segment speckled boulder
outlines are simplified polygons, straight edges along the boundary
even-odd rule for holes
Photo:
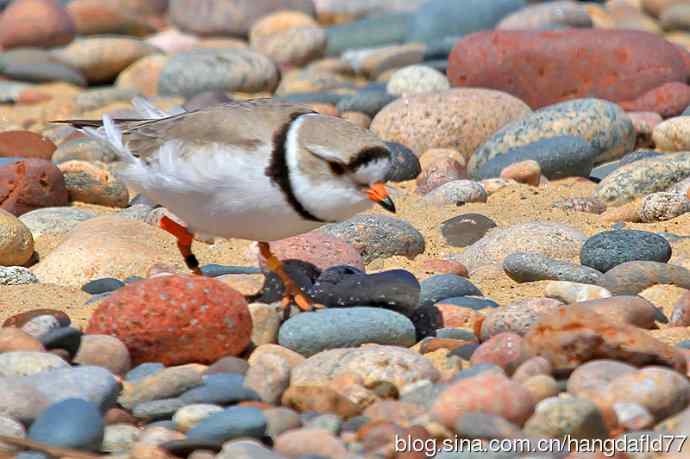
[[[482,144],[500,128],[511,122],[522,118],[530,113],[529,107],[519,100],[505,93],[485,89],[463,88],[406,97],[400,99],[388,105],[376,115],[371,124],[371,129],[384,140],[399,142],[420,153],[432,148],[451,148],[461,152],[464,157],[468,158],[476,148]]]
[[[632,122],[622,109],[613,103],[598,99],[577,99],[548,106],[520,120],[510,123],[498,131],[474,152],[468,164],[468,172],[471,177],[478,178],[481,170],[489,161],[501,155],[506,154],[512,149],[525,146],[546,138],[561,136],[578,136],[589,142],[596,153],[595,162],[602,162],[622,156],[634,148],[636,136]]]
[[[690,153],[686,152],[672,155],[667,155],[636,161],[618,168],[605,177],[597,186],[593,196],[610,206],[620,206],[644,195],[665,190],[684,179],[690,176]]]
[[[63,206],[68,203],[68,195],[63,176],[59,169],[49,161],[40,159],[28,159],[0,166],[0,207],[18,216],[40,207]]]
[[[191,362],[211,363],[226,355],[238,355],[249,344],[252,328],[252,323],[246,301],[242,295],[220,281],[209,278],[177,275],[153,278],[125,286],[102,302],[93,313],[86,333],[112,335],[117,337],[128,347],[134,364],[145,362],[160,362],[170,366]]]
[[[449,79],[454,86],[486,87],[508,92],[523,100],[535,109],[569,99],[588,97],[595,97],[618,102],[632,100],[652,89],[669,82],[685,82],[689,70],[683,59],[682,52],[671,43],[652,33],[628,30],[584,29],[570,29],[561,31],[489,31],[476,33],[459,41],[449,59]]]
[[[527,333],[524,338],[528,350],[534,355],[541,355],[551,362],[555,371],[569,371],[590,360],[601,359],[610,359],[621,360],[637,366],[650,365],[659,365],[668,366],[682,373],[686,372],[686,361],[684,356],[675,348],[656,339],[643,330],[631,325],[615,323],[585,306],[570,305],[544,315]]]
[[[635,295],[650,287],[659,284],[663,285],[668,284],[674,285],[681,288],[690,289],[690,271],[681,266],[671,264],[652,261],[630,261],[618,265],[607,272],[601,277],[599,284],[608,289],[613,295]]]
[[[455,206],[467,203],[480,202],[486,202],[488,198],[488,194],[479,182],[468,180],[456,180],[446,183],[435,188],[424,196],[424,202],[434,206],[455,205]]]
[[[172,23],[182,30],[196,35],[209,36],[246,36],[256,20],[272,12],[282,10],[294,10],[313,15],[314,7],[312,0],[171,0],[169,12]],[[196,14],[188,14],[193,10]]]
[[[681,116],[669,119],[657,125],[654,129],[652,135],[652,139],[656,147],[661,150],[673,152],[680,151],[686,151],[690,150],[690,116]]]
[[[320,231],[350,243],[360,252],[365,263],[369,263],[374,260],[394,256],[403,256],[412,258],[424,252],[425,246],[424,238],[421,233],[406,221],[385,215],[371,214],[361,214],[343,222],[323,226]]]
[[[614,230],[599,233],[589,238],[581,248],[580,257],[580,262],[584,265],[605,273],[616,266],[626,262],[638,260],[666,262],[671,258],[672,252],[671,246],[665,238],[654,233],[636,230]]]
[[[555,223],[531,222],[512,226],[505,228],[498,228],[491,230],[481,239],[467,248],[460,254],[454,257],[468,268],[471,272],[485,265],[502,263],[505,257],[515,252],[535,252],[560,260],[567,260],[579,253],[581,245],[586,240],[586,236],[578,230],[569,226]]]
[[[445,426],[452,428],[459,417],[468,412],[480,411],[501,416],[509,421],[520,425],[533,413],[534,403],[527,389],[520,384],[507,378],[502,374],[488,371],[472,377],[461,379],[450,386],[437,397],[432,407],[432,416]]]
[[[123,208],[128,206],[129,200],[129,193],[125,183],[111,173],[106,169],[85,161],[68,161],[60,164],[58,168],[62,172],[71,201],[77,201],[105,206]]]

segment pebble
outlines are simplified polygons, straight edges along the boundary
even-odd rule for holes
[[[125,374],[125,380],[131,382],[136,382],[148,377],[164,369],[165,367],[163,364],[154,362],[148,362],[146,363],[142,363],[134,367],[129,371]],[[108,336],[106,335],[100,335],[103,336]]]
[[[601,314],[616,323],[625,323],[646,329],[653,329],[657,328],[656,322],[664,323],[668,323],[668,320],[661,309],[657,308],[653,303],[640,296],[624,295],[621,295],[603,299],[580,302],[580,306],[588,306],[594,311]]]
[[[639,431],[652,426],[654,422],[654,418],[646,408],[636,403],[618,402],[619,403],[614,403],[612,407],[618,421],[619,425],[627,430],[634,431]]]
[[[468,164],[468,173],[475,179],[483,178],[481,174],[482,168],[492,160],[502,155],[511,154],[511,149],[527,146],[543,139],[561,136],[569,136],[566,142],[558,146],[568,145],[567,151],[576,152],[583,159],[586,153],[584,147],[579,147],[577,141],[571,140],[573,136],[580,137],[590,144],[596,155],[592,160],[599,162],[617,158],[630,151],[634,148],[636,136],[631,120],[618,105],[603,100],[587,98],[568,101],[546,107],[509,124],[497,132],[475,151]],[[547,145],[539,144],[533,151],[537,152],[546,150]],[[549,140],[551,145],[559,140]],[[536,159],[523,157],[520,159]],[[545,164],[541,169],[546,170]]]
[[[483,203],[487,201],[488,195],[486,191],[479,182],[468,180],[456,180],[444,184],[432,190],[424,196],[425,203],[436,206],[453,205],[459,206],[468,203],[480,202]]]
[[[38,283],[38,279],[36,277],[29,269],[19,266],[1,267],[0,265],[0,285],[22,285]]]
[[[228,356],[220,359],[215,362],[206,369],[204,373],[205,375],[209,375],[219,373],[238,373],[244,375],[250,366],[247,361],[238,357]]]
[[[388,258],[394,256],[403,256],[411,258],[424,252],[425,247],[424,236],[407,221],[384,215],[372,214],[361,214],[343,222],[326,225],[319,230],[325,233],[334,236],[351,244],[360,251],[366,265],[375,260]]]
[[[245,401],[259,400],[259,397],[254,390],[245,385],[245,376],[237,373],[214,373],[203,376],[202,384],[185,391],[178,397],[187,404],[218,404],[222,405]]]
[[[271,252],[280,259],[298,259],[312,264],[322,271],[335,265],[347,265],[364,270],[364,262],[360,253],[351,243],[329,234],[316,231],[277,241],[271,243]],[[261,264],[266,265],[263,259],[259,254],[259,260]]]
[[[89,84],[106,83],[112,82],[122,70],[143,57],[157,53],[157,49],[143,41],[138,39],[124,36],[104,36],[102,37],[86,37],[77,39],[64,48],[53,51],[54,56],[68,65],[80,71],[87,80]]]
[[[175,424],[177,429],[182,432],[186,432],[197,425],[200,422],[212,414],[223,410],[223,408],[217,405],[209,404],[194,404],[183,406],[176,411],[172,419]]]
[[[282,459],[282,457],[274,453],[269,449],[257,442],[250,440],[235,440],[224,443],[221,452],[216,457],[219,459]]]
[[[499,416],[520,426],[533,413],[534,405],[530,395],[522,385],[509,379],[505,375],[492,372],[485,372],[477,375],[460,379],[453,383],[437,397],[432,406],[431,414],[433,418],[448,427],[452,428],[460,417],[469,412],[479,411]]]
[[[74,38],[76,32],[74,23],[61,3],[55,0],[20,0],[14,2],[5,9],[0,19],[0,45],[5,49],[34,46],[47,48],[67,44]],[[30,24],[42,24],[40,28],[34,27]]]
[[[115,454],[126,454],[130,451],[137,440],[141,431],[138,427],[128,424],[112,424],[105,427],[103,439],[100,449],[101,451]]]
[[[575,303],[598,299],[611,297],[612,293],[603,287],[579,283],[563,281],[549,281],[545,287],[544,292],[544,297],[556,299],[565,303]]]
[[[0,416],[0,435],[22,439],[26,438],[26,429],[20,422],[8,416]],[[6,443],[0,442],[0,452],[7,453],[16,452],[17,447],[10,445]]]
[[[253,24],[249,33],[250,46],[262,54],[272,59],[279,64],[298,65],[304,65],[323,55],[327,44],[327,35],[324,29],[319,27],[318,23],[307,14],[297,11],[277,11],[263,17]]]
[[[392,162],[393,164],[386,177],[386,181],[398,182],[402,182],[415,179],[421,174],[421,166],[419,160],[416,155],[412,150],[401,144],[394,142],[385,142],[392,154]]]
[[[505,258],[503,262],[503,269],[509,277],[517,282],[532,282],[544,280],[548,280],[565,281],[586,284],[592,284],[596,285],[602,273],[594,269],[588,267],[553,259],[538,253],[532,253],[516,252]]]
[[[553,137],[538,139],[525,144],[509,148],[503,152],[500,152],[487,161],[474,173],[473,178],[484,179],[499,177],[510,178],[502,172],[508,167],[524,161],[536,161],[540,168],[540,173],[552,180],[568,177],[586,177],[591,173],[594,160],[601,153],[593,144],[581,137],[573,135],[557,135]]]
[[[118,279],[110,278],[103,278],[99,279],[96,279],[87,283],[82,286],[82,290],[90,294],[95,295],[112,292],[124,286],[126,284]]]
[[[480,412],[467,412],[459,417],[453,427],[454,431],[463,438],[470,439],[490,439],[519,438],[522,433],[519,427],[499,416],[492,414]]]
[[[70,359],[74,357],[80,348],[82,335],[81,330],[71,327],[62,327],[58,328],[52,329],[38,337],[46,350],[62,350],[66,351]]]
[[[487,298],[472,296],[463,296],[461,297],[456,297],[446,298],[436,303],[437,306],[444,305],[456,305],[472,309],[477,311],[489,308],[497,308],[500,306],[495,302]]]
[[[59,357],[50,353],[42,352],[20,351],[6,352],[0,354],[0,376],[5,377],[27,376],[59,368],[66,368],[70,365]]]
[[[518,10],[503,18],[496,26],[496,30],[543,30],[556,27],[557,28],[566,27],[585,28],[592,27],[592,20],[585,6],[569,0],[558,0],[540,4],[532,4]]]
[[[490,218],[481,214],[462,214],[445,221],[441,225],[441,233],[448,244],[455,247],[466,247],[471,245],[478,241],[485,236],[487,232],[497,226],[495,222]]]
[[[523,345],[521,336],[513,333],[500,333],[483,342],[473,353],[470,361],[472,365],[485,364],[493,364],[498,366],[503,369],[508,376],[512,375],[517,369],[521,365],[529,359],[527,349]]]
[[[70,200],[105,206],[122,208],[127,207],[129,200],[129,194],[125,183],[105,169],[84,161],[65,161],[58,166],[63,175]]]
[[[589,176],[601,180],[602,180],[620,167],[630,163],[644,159],[657,158],[661,156],[662,154],[653,150],[640,149],[626,154],[617,160],[606,162],[594,168]]]
[[[416,192],[422,195],[426,194],[447,183],[459,180],[463,180],[467,178],[463,164],[465,159],[459,157],[460,161],[449,157],[429,158],[428,152],[433,152],[446,151],[441,149],[433,149],[424,153],[421,160],[422,170],[416,180]]]
[[[137,418],[146,422],[150,422],[158,420],[169,420],[174,414],[178,410],[185,406],[185,402],[177,398],[162,398],[158,399],[142,402],[135,405],[132,410],[132,414]]]
[[[355,50],[370,47],[380,47],[404,41],[405,34],[407,25],[410,19],[410,14],[406,12],[390,13],[365,17],[351,23],[338,24],[327,29],[328,39],[327,54],[332,56],[344,54],[349,50]],[[417,51],[417,60],[421,62],[423,58],[423,51]]]
[[[7,353],[15,351],[34,352],[40,352],[44,351],[42,344],[35,338],[31,335],[20,329],[15,327],[2,327],[0,330],[0,353]]]
[[[523,336],[539,318],[543,313],[555,310],[564,303],[557,300],[549,298],[535,298],[533,299],[527,299],[499,308],[492,309],[485,312],[485,317],[481,324],[480,339],[484,341],[500,333],[507,332],[511,332]]]
[[[600,284],[616,295],[635,295],[650,287],[658,284],[665,285],[674,285],[681,288],[690,288],[690,272],[683,267],[671,264],[649,261],[634,261],[632,262],[627,262],[617,266],[606,273],[601,279]]]
[[[208,416],[187,432],[187,440],[194,441],[209,441],[223,443],[229,440],[246,437],[260,438],[264,436],[266,431],[266,419],[258,408],[246,407],[232,407],[221,411],[213,413]]]
[[[124,375],[128,373],[131,367],[131,362],[129,351],[122,341],[113,336],[105,335],[88,334],[81,336],[80,345],[77,353],[74,358],[74,362],[80,365],[99,366],[107,369],[117,375]]]
[[[460,3],[447,2],[443,0],[431,0],[418,10],[409,24],[406,38],[408,42],[429,42],[449,36],[455,36],[469,34],[485,29],[494,27],[501,19],[525,6],[525,2],[521,0],[497,0],[489,2],[478,0],[470,0]]]
[[[450,85],[445,75],[435,69],[422,65],[414,65],[401,68],[392,74],[387,84],[386,89],[388,93],[398,96],[407,96],[415,94],[448,90]]]
[[[541,181],[542,173],[539,163],[533,160],[526,160],[511,164],[503,169],[500,174],[500,177],[509,180],[513,180],[516,182],[526,184],[532,186],[539,186]]]
[[[276,452],[287,457],[302,458],[307,458],[324,457],[336,459],[345,459],[347,454],[347,450],[341,440],[326,430],[320,429],[310,429],[304,428],[290,431],[282,434],[277,437],[274,445]]]
[[[17,216],[42,207],[59,206],[68,205],[68,193],[65,187],[64,179],[59,169],[48,160],[29,158],[3,165],[0,163],[0,187],[9,191],[0,198],[0,208],[5,210]]]
[[[593,196],[610,206],[619,206],[651,193],[663,191],[684,179],[690,177],[690,153],[677,153],[672,155],[662,155],[657,157],[635,161],[620,167],[605,177],[596,187]]]
[[[411,321],[404,316],[392,311],[368,307],[354,307],[343,309],[328,309],[316,312],[303,313],[289,319],[280,328],[278,341],[280,345],[288,348],[306,356],[311,356],[324,350],[338,348],[357,346],[366,343],[374,343],[388,345],[410,346],[415,343],[415,328]]]
[[[38,339],[42,336],[53,330],[61,327],[59,319],[52,315],[48,314],[42,314],[40,315],[36,315],[21,326],[21,330]]]
[[[652,364],[670,366],[678,371],[685,372],[686,362],[676,349],[655,339],[644,331],[631,325],[611,322],[602,315],[592,311],[585,306],[571,305],[552,312],[544,314],[527,333],[524,338],[526,346],[533,355],[540,355],[549,360],[555,371],[573,370],[587,361],[599,358],[619,359],[635,365]]]
[[[67,399],[52,405],[42,412],[39,416],[31,425],[28,432],[28,439],[56,447],[83,449],[97,451],[101,445],[103,440],[105,425],[98,406],[91,402],[79,399]]]
[[[5,131],[0,133],[0,157],[10,157],[33,158],[50,160],[52,155],[56,148],[55,144],[48,139],[38,134],[28,131]],[[0,64],[3,63],[2,57],[7,55],[0,55]],[[6,69],[4,69],[2,74],[7,75]]]
[[[200,363],[211,363],[223,356],[236,355],[243,351],[249,343],[251,335],[251,318],[246,301],[243,296],[222,282],[211,278],[174,275],[152,278],[127,285],[100,303],[92,315],[87,330],[91,334],[111,334],[117,337],[126,345],[135,364],[150,361],[171,365],[191,362]],[[177,302],[186,302],[188,306],[182,315],[178,309],[170,305]],[[165,320],[167,328],[151,327],[151,323],[159,323]],[[152,301],[155,296],[160,301]]]
[[[640,220],[644,223],[650,223],[669,220],[673,219],[690,211],[690,201],[687,194],[676,193],[672,192],[659,192],[647,195],[643,199],[639,211]]]
[[[574,198],[567,198],[554,202],[553,207],[567,211],[571,211],[589,213],[599,215],[606,211],[606,205],[598,199],[591,197],[578,197]]]
[[[197,49],[189,52],[177,53],[170,58],[162,69],[159,82],[159,91],[161,95],[190,97],[202,92],[214,90],[250,92],[269,91],[274,90],[278,83],[278,74],[276,66],[269,58],[250,50],[244,49]]]
[[[269,305],[261,303],[253,303],[248,306],[252,321],[252,326],[251,343],[256,346],[277,342],[277,336],[280,325],[283,319],[283,309],[281,305],[273,304]]]
[[[471,273],[483,266],[502,263],[507,256],[516,252],[537,252],[554,259],[569,260],[579,253],[582,243],[586,240],[586,236],[577,229],[563,224],[534,221],[529,223],[518,224],[503,228],[491,230],[481,239],[468,247],[460,255],[450,258],[464,264]]]
[[[346,266],[330,268],[320,274],[310,292],[311,297],[316,301],[329,307],[347,307],[364,305],[373,306],[378,306],[396,311],[409,316],[419,303],[420,293],[420,285],[416,278],[408,271],[400,270],[385,271],[368,275],[363,272]]]
[[[481,291],[469,281],[465,278],[454,274],[440,274],[428,278],[421,282],[420,286],[421,288],[419,300],[419,305],[433,305],[449,298],[469,296],[482,296]]]
[[[388,105],[372,119],[371,130],[385,140],[402,143],[416,152],[424,152],[433,148],[449,148],[459,151],[467,160],[473,152],[496,132],[511,122],[521,119],[530,113],[529,107],[520,100],[505,93],[487,89],[469,88],[456,88],[445,91],[414,95],[399,99]]]
[[[596,404],[589,400],[582,398],[572,397],[570,398],[548,398],[537,404],[534,415],[526,423],[524,429],[525,434],[536,437],[559,438],[567,437],[577,439],[602,439],[607,438],[609,433],[604,421],[602,414]]]
[[[376,88],[372,89],[363,89],[354,94],[342,97],[336,104],[336,108],[338,112],[360,112],[365,114],[370,117],[374,117],[381,110],[390,103],[395,100],[395,97],[384,90]]]
[[[580,260],[582,265],[590,267],[604,273],[625,262],[642,260],[647,261],[667,262],[671,258],[672,250],[668,241],[664,238],[651,232],[635,230],[614,230],[599,233],[591,237],[583,244],[580,254]]]
[[[83,209],[68,207],[45,207],[25,213],[19,218],[31,232],[34,238],[38,238],[44,235],[53,234],[64,234],[69,232],[78,226],[80,222],[93,218],[97,215],[90,211]]]
[[[28,262],[31,258],[34,252],[34,241],[31,232],[22,222],[9,212],[0,208],[0,266],[11,266],[22,265]],[[7,280],[11,281],[11,278]]]
[[[662,151],[673,152],[686,151],[690,150],[690,142],[686,141],[690,133],[690,116],[681,116],[669,119],[657,125],[653,130],[652,139],[656,147]]]
[[[272,404],[276,404],[280,401],[282,394],[288,387],[290,378],[290,366],[288,361],[284,358],[275,354],[265,354],[258,357],[249,368],[246,376],[245,385],[256,392],[262,401]]]
[[[142,403],[158,400],[176,397],[193,387],[200,386],[203,382],[201,373],[203,368],[202,365],[190,364],[162,369],[150,375],[135,381],[131,384],[125,386],[123,391],[118,399],[118,403],[127,409],[132,408]],[[196,402],[189,401],[191,404]]]

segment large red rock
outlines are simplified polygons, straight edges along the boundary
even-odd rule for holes
[[[50,140],[36,133],[28,131],[6,131],[0,133],[0,157],[12,157],[35,158],[50,160],[54,151],[56,150],[56,145]]]
[[[127,285],[102,302],[94,312],[87,328],[87,333],[112,335],[120,339],[128,347],[134,365],[145,362],[159,362],[168,365],[179,365],[187,363],[211,363],[225,356],[237,356],[249,345],[252,328],[252,321],[246,301],[241,294],[220,281],[206,277],[183,275],[172,275],[152,278]]]
[[[679,48],[655,34],[640,31],[597,29],[570,29],[555,31],[484,31],[467,36],[457,43],[449,59],[448,77],[454,86],[491,88],[510,93],[535,108],[546,106],[565,100],[589,97],[595,97],[616,102],[631,101],[669,82],[685,82],[689,71],[684,54]]]
[[[681,114],[690,104],[690,86],[681,82],[670,82],[657,87],[641,95],[637,98],[631,101],[624,101],[620,103],[621,107],[628,111],[651,112],[655,112],[666,118],[675,116]]]
[[[27,159],[8,164],[0,167],[0,207],[18,216],[41,207],[63,206],[68,204],[68,193],[66,189],[63,175],[57,167],[50,161],[42,159]]]
[[[591,360],[600,359],[608,359],[619,360],[636,366],[655,365],[669,366],[682,373],[686,373],[686,361],[683,355],[675,348],[658,340],[640,328],[628,324],[612,321],[605,316],[595,312],[589,307],[576,304],[571,304],[543,316],[532,327],[524,337],[524,342],[531,355],[540,355],[549,360],[555,371],[570,371]]]
[[[34,47],[50,47],[64,45],[72,41],[75,35],[75,25],[68,13],[57,0],[16,0],[0,15],[0,46],[5,49],[25,46]]]

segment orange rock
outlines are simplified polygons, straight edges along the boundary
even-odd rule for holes
[[[29,47],[49,47],[65,45],[72,41],[75,35],[75,26],[70,16],[57,0],[16,0],[7,7],[0,17],[0,44],[4,49],[24,46]]]
[[[650,365],[660,365],[669,366],[684,374],[686,370],[686,362],[684,357],[674,348],[654,338],[641,329],[628,324],[614,323],[601,314],[595,312],[586,306],[573,304],[544,315],[528,332],[524,338],[528,351],[533,355],[541,355],[551,362],[555,371],[569,371],[588,361],[596,359],[611,359],[620,360],[637,366]]]
[[[531,160],[527,160],[509,165],[501,171],[500,178],[515,180],[517,182],[527,184],[533,186],[539,186],[541,178],[541,168],[538,162]]]

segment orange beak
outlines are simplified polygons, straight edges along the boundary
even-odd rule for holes
[[[372,185],[367,189],[367,194],[369,199],[374,202],[382,206],[382,207],[390,212],[395,213],[396,211],[395,205],[388,193],[384,183],[380,182]]]

